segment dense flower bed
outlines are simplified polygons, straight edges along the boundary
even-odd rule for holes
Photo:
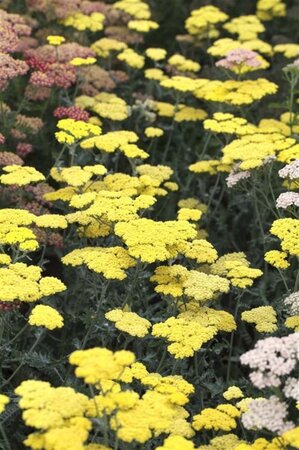
[[[1,341],[0,402],[0,448],[6,450],[248,450],[299,449],[298,407],[299,403],[298,361],[299,345],[299,134],[298,91],[299,84],[298,3],[294,0],[215,0],[188,2],[184,0],[3,0],[0,4],[0,302]]]

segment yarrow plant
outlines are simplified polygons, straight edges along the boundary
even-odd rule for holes
[[[299,449],[298,405],[299,291],[299,113],[298,109],[299,51],[295,1],[283,0],[205,2],[129,0],[20,0],[3,0],[0,6],[0,449],[9,450],[287,450]]]

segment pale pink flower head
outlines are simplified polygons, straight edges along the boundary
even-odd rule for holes
[[[242,171],[232,170],[226,179],[226,181],[228,188],[232,188],[242,180],[250,178],[251,174],[250,175],[250,171]]]
[[[288,208],[292,206],[299,206],[299,193],[290,191],[288,192],[287,192],[280,194],[276,201],[276,204],[277,208],[287,209]]]
[[[286,420],[288,413],[287,404],[275,396],[272,396],[268,399],[264,398],[260,398],[250,401],[247,411],[242,415],[241,420],[245,428],[251,430],[266,430],[275,433],[281,434],[286,431],[293,428],[295,426],[293,422]]]
[[[285,166],[281,169],[278,171],[280,177],[286,179],[284,178],[289,178],[290,180],[294,180],[299,178],[299,159],[295,159],[295,160]]]
[[[284,303],[285,307],[291,316],[292,315],[299,315],[299,291],[295,291],[297,292],[292,293],[287,297],[284,299]]]
[[[299,359],[299,333],[294,333],[282,338],[275,337],[271,337],[259,340],[253,349],[243,354],[240,358],[241,364],[248,365],[251,369],[255,369],[249,375],[253,384],[260,389],[267,387],[276,387],[280,386],[282,382],[281,377],[288,375],[294,370]]]
[[[258,53],[253,51],[241,48],[238,48],[227,52],[226,57],[218,61],[216,64],[217,67],[223,67],[230,70],[235,70],[244,67],[254,69],[259,68],[262,64],[260,59]]]

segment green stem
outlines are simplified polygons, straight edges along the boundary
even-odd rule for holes
[[[6,433],[1,423],[0,425],[0,431],[4,441],[5,445],[6,448],[2,450],[11,450],[11,447]]]

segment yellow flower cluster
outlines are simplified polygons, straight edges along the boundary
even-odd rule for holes
[[[119,380],[124,371],[125,368],[135,362],[135,357],[133,353],[125,350],[117,351],[114,353],[108,349],[96,347],[88,350],[78,350],[72,353],[69,358],[70,364],[76,366],[75,373],[78,378],[83,378],[86,383],[95,385],[99,387],[102,381],[109,380]]]
[[[82,31],[89,30],[93,32],[101,31],[104,26],[105,17],[102,13],[98,12],[93,12],[89,15],[84,14],[79,12],[68,16],[60,21],[60,23],[66,26],[71,26],[77,30]]]
[[[213,42],[213,44],[208,48],[207,52],[213,56],[217,56],[218,57],[222,56],[226,56],[228,52],[238,49],[242,49],[254,51],[257,51],[267,56],[273,56],[273,50],[272,46],[268,43],[260,39],[256,39],[248,40],[241,42],[239,40],[235,40],[231,38],[222,38]]]
[[[233,399],[237,399],[245,397],[242,391],[239,387],[235,386],[231,386],[223,393],[223,397],[228,401]]]
[[[61,328],[63,325],[63,318],[57,310],[49,306],[45,305],[38,305],[34,307],[29,316],[29,320],[28,321],[31,326],[42,326],[50,330],[56,329],[57,328]]]
[[[299,315],[293,315],[295,316],[288,317],[285,322],[285,326],[288,328],[292,329],[296,332],[299,332]]]
[[[128,23],[128,28],[135,31],[139,32],[146,33],[152,30],[155,30],[160,27],[158,23],[151,20],[130,20]]]
[[[158,446],[155,450],[195,450],[195,447],[193,442],[184,438],[184,437],[177,435],[174,434],[165,439],[164,442],[162,446]]]
[[[260,269],[249,268],[250,264],[243,252],[239,252],[237,253],[230,253],[223,256],[218,259],[215,263],[211,265],[211,273],[216,275],[223,276],[227,277],[231,282],[232,286],[237,287],[243,289],[252,286],[255,279],[260,277],[263,273]]]
[[[80,96],[75,99],[75,104],[80,107],[84,109],[88,109],[98,114],[101,118],[106,118],[117,121],[123,121],[129,116],[128,107],[125,101],[116,95],[111,93],[102,92],[92,97],[85,95]],[[91,133],[96,136],[98,136],[102,133],[98,132],[96,133]],[[81,145],[82,149],[84,147]]]
[[[269,232],[281,240],[281,247],[283,251],[283,255],[282,255],[285,259],[285,253],[291,256],[299,257],[299,220],[291,218],[282,218],[274,221]],[[268,253],[264,257],[269,258]],[[269,257],[273,256],[273,252]],[[277,254],[274,255],[277,256]]]
[[[283,0],[258,0],[257,5],[257,16],[263,21],[267,21],[271,20],[276,17],[281,17],[286,15],[286,6]]]
[[[74,250],[62,258],[62,262],[67,265],[70,265],[74,267],[85,264],[90,270],[101,274],[108,279],[116,279],[123,280],[127,277],[125,270],[135,266],[136,262],[129,254],[127,250],[121,247],[118,246],[114,247],[109,247],[105,248],[97,247],[88,247]]]
[[[232,316],[224,311],[219,311],[204,307],[200,308],[197,307],[195,312],[189,311],[181,313],[176,317],[171,317],[165,321],[154,325],[152,332],[153,336],[165,338],[169,341],[168,350],[175,358],[180,359],[193,356],[196,351],[200,349],[202,345],[214,337],[218,331],[232,332],[236,327],[235,321]]]
[[[155,127],[147,127],[144,132],[145,132],[145,136],[149,138],[162,137],[164,133],[163,129]]]
[[[129,66],[133,68],[139,69],[143,68],[145,62],[145,58],[132,49],[131,48],[127,48],[117,55],[117,59],[124,62]]]
[[[10,400],[8,396],[1,394],[0,395],[0,415],[3,411],[4,412],[6,406],[9,402]]]
[[[245,80],[241,81],[235,80],[229,80],[223,81],[203,79],[193,80],[189,90],[192,90],[195,97],[201,99],[209,101],[225,103],[233,106],[248,105],[258,100],[260,100],[266,95],[274,94],[277,92],[278,86],[274,83],[263,78],[259,78],[255,80]]]
[[[239,136],[256,133],[257,131],[257,127],[250,123],[245,119],[241,117],[237,117],[230,113],[226,113],[218,112],[219,113],[214,113],[212,119],[206,119],[203,124],[204,128],[208,130],[212,131],[216,133],[235,134]]]
[[[0,183],[7,185],[12,185],[23,186],[45,180],[44,175],[38,171],[33,167],[28,166],[12,165],[2,167],[2,169],[5,174],[0,175]]]
[[[151,327],[151,322],[141,317],[137,314],[133,312],[122,311],[121,309],[114,309],[105,314],[105,317],[109,320],[115,323],[115,327],[120,330],[125,332],[132,336],[143,337],[147,335],[149,330]]]
[[[186,19],[185,26],[189,34],[199,39],[203,39],[209,37],[217,37],[218,33],[215,26],[220,23],[225,22],[229,17],[218,8],[212,5],[208,5],[191,11],[191,16]]]
[[[99,176],[103,175],[108,171],[102,164],[96,164],[92,166],[85,166],[81,167],[79,166],[73,166],[66,168],[52,168],[50,173],[53,179],[59,182],[67,183],[70,186],[79,187],[85,185],[94,175]]]
[[[265,27],[257,16],[253,15],[248,15],[246,16],[242,16],[234,18],[228,22],[223,25],[223,28],[231,34],[237,34],[238,38],[241,42],[246,41],[250,41],[258,38],[258,34],[265,32]]]
[[[91,46],[91,48],[96,54],[97,55],[102,58],[108,58],[111,53],[114,52],[118,52],[123,50],[127,48],[127,44],[121,41],[115,39],[104,37],[94,42]]]
[[[264,257],[265,261],[273,266],[278,269],[284,269],[289,268],[290,264],[287,259],[288,255],[287,253],[282,251],[276,250],[271,250],[267,252],[266,252]]]
[[[58,46],[65,42],[65,38],[63,36],[57,35],[48,35],[46,39],[47,39],[48,43],[53,46]]]
[[[88,398],[84,394],[78,393],[69,387],[62,387],[54,388],[46,381],[28,380],[23,382],[16,388],[15,392],[20,398],[19,405],[23,412],[22,417],[26,425],[39,431],[30,434],[24,442],[25,445],[37,449],[43,449],[47,450],[63,448],[82,448],[88,436],[91,425],[90,420],[84,417],[86,411],[88,406]]]
[[[201,68],[200,64],[195,61],[185,58],[183,55],[179,54],[175,54],[169,58],[168,61],[169,64],[177,68],[178,71],[183,72],[198,72]]]
[[[4,302],[12,302],[16,300],[24,302],[34,302],[46,296],[50,296],[63,291],[67,288],[60,280],[54,277],[41,277],[42,268],[33,265],[29,266],[23,263],[14,263],[16,264],[11,264],[7,267],[1,267],[0,270],[1,291],[0,296],[0,300]]]
[[[59,143],[65,143],[70,145],[81,139],[88,137],[92,135],[101,135],[101,129],[98,125],[94,125],[80,120],[76,120],[68,118],[66,119],[62,119],[58,121],[57,126],[61,131],[56,132],[55,135],[56,138]]]
[[[151,263],[157,261],[164,261],[171,258],[175,258],[181,251],[189,240],[196,237],[196,231],[193,225],[186,221],[168,221],[162,222],[144,218],[140,218],[130,222],[120,222],[115,225],[115,234],[121,238],[127,246],[129,254],[134,257],[139,259],[144,262]]]
[[[147,48],[145,51],[146,56],[154,61],[160,61],[166,58],[167,52],[165,49],[161,48]]]
[[[262,333],[271,333],[277,330],[277,317],[276,312],[272,306],[260,306],[247,311],[244,311],[241,316],[242,320],[249,323],[254,323],[256,330]]]
[[[203,409],[201,413],[193,417],[193,421],[192,425],[194,429],[198,431],[204,429],[211,430],[211,429],[216,431],[220,430],[225,431],[230,431],[238,426],[237,425],[236,418],[240,417],[241,413],[240,413],[239,409],[232,405],[228,404],[221,404],[214,408],[207,408]]]
[[[67,226],[67,222],[64,216],[51,214],[45,214],[41,216],[36,216],[28,211],[28,210],[4,208],[0,210],[0,243],[2,246],[6,245],[12,247],[16,247],[20,250],[25,252],[30,251],[35,251],[39,246],[35,233],[30,229],[30,225],[36,225],[40,228],[58,228],[65,229]]]
[[[113,8],[121,10],[137,19],[143,20],[144,19],[148,19],[152,16],[151,15],[149,7],[147,3],[141,0],[119,0],[121,1],[117,1],[113,4]]]

